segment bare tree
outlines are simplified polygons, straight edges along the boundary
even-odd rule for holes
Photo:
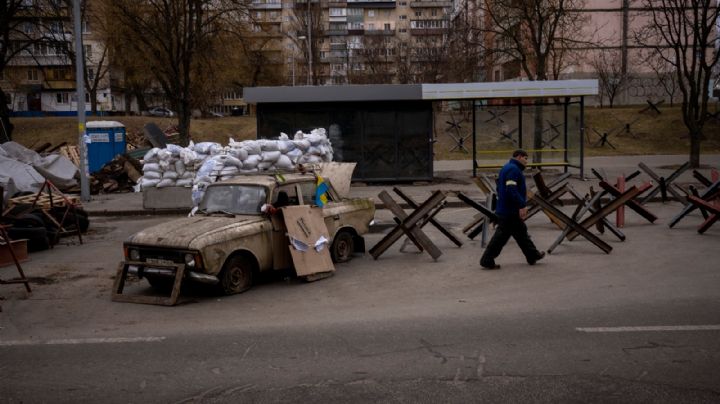
[[[318,84],[318,78],[321,67],[319,62],[320,50],[324,35],[324,30],[322,14],[322,8],[319,0],[294,1],[291,16],[291,21],[290,28],[286,35],[301,52],[305,61],[305,68],[307,82],[313,85]]]
[[[594,56],[590,63],[598,75],[600,88],[600,103],[602,107],[605,96],[608,100],[609,107],[612,108],[617,95],[621,93],[627,85],[628,81],[628,74],[622,71],[621,56],[618,51],[598,51]]]
[[[585,4],[585,0],[482,0],[480,14],[486,19],[480,28],[481,32],[487,37],[485,45],[488,62],[495,65],[504,65],[515,71],[520,72],[529,80],[547,80],[554,70],[556,76],[562,71],[565,52],[569,48],[582,44],[586,46],[588,42],[581,33],[588,17],[581,11]],[[542,149],[542,143],[542,99],[536,99],[535,120],[534,149]],[[539,162],[542,156],[535,153],[534,159]]]
[[[234,24],[251,24],[246,2],[239,0],[115,0],[109,7],[109,16],[119,22],[128,43],[144,56],[142,62],[149,67],[171,105],[178,113],[178,124],[181,144],[188,144],[191,113],[196,101],[193,96],[194,80],[208,73],[214,66],[208,62],[217,52],[217,39]]]
[[[35,63],[40,64],[33,51],[38,45],[44,46],[51,45],[55,50],[55,45],[46,34],[50,31],[49,25],[56,21],[50,18],[38,18],[46,12],[46,4],[38,2],[30,2],[23,0],[0,0],[0,75],[5,77],[12,60],[21,56],[34,58]],[[9,99],[5,89],[0,87],[0,141],[11,140],[14,127],[10,120],[10,111],[7,106]]]
[[[692,167],[698,167],[700,162],[700,146],[703,128],[708,118],[709,87],[720,53],[713,50],[718,37],[718,0],[643,0],[648,12],[648,23],[637,36],[638,42],[654,50],[656,55],[672,66],[676,74],[676,81],[682,96],[682,112],[684,124],[690,132],[690,163]]]
[[[649,68],[653,71],[658,84],[669,98],[669,104],[672,108],[674,104],[674,100],[680,90],[677,80],[677,75],[672,65],[668,63],[658,54],[654,52],[650,52],[644,59],[644,61]]]

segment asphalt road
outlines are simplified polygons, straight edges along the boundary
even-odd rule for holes
[[[161,219],[96,219],[83,245],[63,245],[35,255],[24,267],[35,281],[33,294],[27,297],[19,287],[3,286],[0,319],[0,402],[110,402],[530,402],[720,402],[720,249],[720,228],[698,236],[699,215],[689,218],[670,231],[664,223],[680,208],[676,204],[650,206],[663,219],[653,225],[628,212],[625,243],[603,234],[602,238],[615,248],[607,255],[584,240],[565,242],[535,267],[527,266],[512,241],[498,261],[504,268],[499,271],[480,271],[477,261],[482,250],[479,241],[467,241],[459,249],[436,231],[426,230],[444,253],[437,262],[410,247],[401,253],[399,242],[377,260],[365,255],[339,267],[335,277],[306,284],[281,277],[269,278],[245,294],[221,298],[199,290],[189,290],[182,304],[172,308],[111,302],[108,295],[125,236]],[[538,247],[547,248],[560,232],[538,215],[528,223]],[[440,219],[458,234],[472,212],[459,209],[441,213]],[[368,235],[367,246],[375,245],[382,234]]]

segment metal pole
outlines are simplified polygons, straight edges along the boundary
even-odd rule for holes
[[[308,14],[307,17],[307,37],[308,59],[308,71],[307,84],[312,86],[313,82],[312,78],[313,74],[312,67],[313,69],[312,40],[311,34],[312,32],[311,24],[312,26],[312,16],[310,7],[313,0],[308,0],[307,9]]]
[[[78,119],[78,149],[80,156],[80,170],[81,200],[85,202],[90,201],[90,197],[88,177],[88,160],[87,149],[85,141],[85,101],[84,70],[84,55],[82,39],[82,25],[80,7],[80,0],[73,0],[73,11],[75,42],[76,64],[77,115]]]
[[[473,167],[472,176],[473,178],[477,177],[477,165],[476,132],[476,99],[472,99],[472,137],[473,145],[472,149],[473,163],[472,162]]]

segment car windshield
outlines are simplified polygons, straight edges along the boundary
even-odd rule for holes
[[[253,215],[261,213],[260,208],[266,201],[266,188],[258,185],[249,185],[230,184],[226,185],[217,185],[208,187],[199,206],[199,210],[209,214],[212,213],[226,213],[244,215]]]

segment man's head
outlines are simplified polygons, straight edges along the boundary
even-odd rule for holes
[[[526,166],[528,162],[528,154],[525,150],[521,149],[518,149],[513,152],[512,157],[514,159],[521,163],[524,166]]]

